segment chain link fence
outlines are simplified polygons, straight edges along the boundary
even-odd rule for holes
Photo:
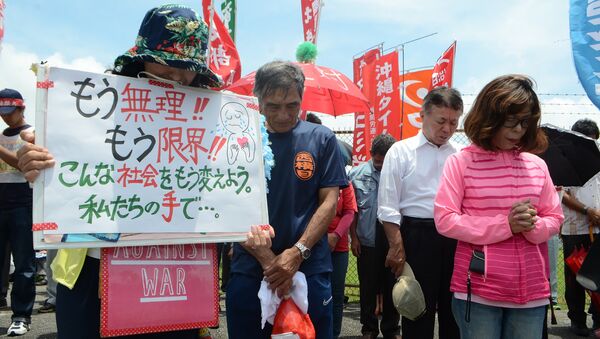
[[[564,304],[564,290],[565,286],[564,279],[564,271],[562,243],[558,237],[554,241],[554,246],[556,246],[555,257],[550,259],[555,265],[555,276],[556,282],[553,288],[553,295],[556,295],[560,304]],[[356,259],[351,253],[349,256],[349,263],[346,278],[346,288],[345,292],[351,301],[357,301],[359,298],[359,284],[357,267],[356,263]],[[352,145],[353,143],[353,135],[354,131],[350,130],[334,130],[335,134],[338,139]],[[456,143],[467,146],[469,142],[467,137],[462,130],[458,130],[451,139]]]

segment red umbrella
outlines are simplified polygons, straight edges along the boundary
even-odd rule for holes
[[[319,112],[336,116],[348,113],[357,112],[369,112],[369,103],[367,99],[356,85],[343,74],[335,70],[330,68],[309,63],[295,63],[303,70],[305,77],[304,91],[301,109],[307,111]],[[248,95],[252,95],[252,91],[254,86],[255,71],[238,80],[226,89],[239,94]]]

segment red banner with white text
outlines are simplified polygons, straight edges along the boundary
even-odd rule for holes
[[[380,56],[380,49],[374,49],[368,51],[362,55],[358,57],[353,60],[353,81],[362,91],[363,87],[362,73],[364,68],[367,64],[371,63]],[[363,93],[367,93],[363,91]]]
[[[1,46],[4,34],[4,11],[5,5],[4,0],[0,0],[0,49],[1,47]]]
[[[401,125],[401,107],[399,87],[400,83],[399,78],[398,51],[393,51],[377,59],[372,63],[366,66],[364,75],[365,83],[369,80],[371,88],[375,95],[369,97],[373,106],[375,119],[375,132],[372,137],[381,134],[389,134],[398,140],[400,139]]]
[[[454,60],[456,49],[456,41],[454,41],[452,45],[448,48],[438,60],[435,65],[432,73],[431,80],[429,88],[430,90],[437,87],[444,86],[448,87],[452,87],[453,73]]]
[[[318,23],[321,7],[321,0],[301,0],[302,21],[303,25],[304,37],[304,41],[311,42],[316,45],[317,41],[318,29]]]
[[[375,134],[375,122],[373,109],[372,106],[370,112],[355,112],[355,123],[352,162],[354,167],[370,159],[370,150],[372,137],[371,132],[372,127]],[[380,56],[380,49],[373,49],[353,60],[354,68],[354,81],[366,97],[372,102],[370,93],[372,93],[370,84],[364,82],[363,77],[363,71],[366,65],[373,62]],[[371,126],[371,121],[374,124]]]
[[[230,85],[241,77],[241,61],[234,42],[228,32],[227,28],[223,23],[220,17],[215,11],[211,0],[202,0],[203,8],[203,16],[209,27],[209,67],[212,71],[221,76],[224,82],[224,88]]]

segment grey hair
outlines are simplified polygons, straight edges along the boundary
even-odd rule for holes
[[[272,61],[260,67],[257,71],[255,77],[255,82],[253,92],[260,102],[262,102],[263,98],[272,94],[278,91],[285,91],[286,95],[289,89],[294,86],[298,92],[300,98],[302,98],[305,78],[301,68],[294,63],[281,61]]]
[[[425,96],[422,107],[422,111],[427,114],[431,112],[432,107],[434,106],[442,108],[448,108],[462,113],[463,109],[463,101],[460,92],[454,88],[450,88],[444,86],[433,89]]]

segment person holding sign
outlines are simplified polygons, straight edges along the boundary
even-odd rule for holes
[[[208,27],[191,8],[179,5],[165,5],[149,10],[142,22],[135,46],[115,60],[113,74],[134,77],[149,77],[158,79],[164,82],[173,82],[186,86],[210,88],[222,86],[221,79],[209,69],[205,59],[208,39]],[[58,333],[61,338],[99,338],[100,318],[100,301],[98,297],[100,256],[99,249],[89,249],[78,267],[63,268],[61,277],[55,270],[55,276],[60,282],[70,281],[69,287],[59,284],[56,308],[56,316]],[[28,143],[18,152],[18,164],[28,180],[32,181],[36,179],[41,170],[54,166],[54,159],[47,149]],[[198,338],[198,330],[188,330],[146,336],[165,338]],[[23,136],[33,143],[33,135]],[[74,273],[80,268],[80,273]]]
[[[33,131],[32,127],[26,123],[24,116],[25,104],[22,96],[18,91],[6,88],[0,91],[0,117],[8,126],[0,136],[0,244],[9,244],[14,258],[15,268],[13,285],[11,293],[11,303],[12,315],[11,324],[6,332],[8,336],[18,336],[26,334],[29,330],[35,295],[35,253],[33,248],[32,217],[32,191],[18,167],[15,152],[26,143],[19,137],[20,131]],[[5,263],[5,256],[10,254],[3,247],[0,251],[0,263]]]
[[[235,244],[226,296],[228,333],[230,338],[270,338],[272,326],[268,324],[261,330],[261,307],[257,296],[263,276],[271,289],[282,298],[291,292],[293,275],[299,271],[305,274],[308,287],[308,313],[314,325],[317,338],[331,338],[333,334],[332,327],[332,295],[330,277],[332,269],[331,258],[327,238],[327,229],[335,214],[340,187],[346,187],[348,183],[335,135],[325,127],[298,120],[304,87],[304,75],[299,67],[289,62],[275,61],[264,65],[256,72],[254,94],[258,98],[260,111],[265,117],[275,163],[268,186],[269,190],[267,197],[269,222],[276,232],[270,249],[263,246],[256,248]]]

